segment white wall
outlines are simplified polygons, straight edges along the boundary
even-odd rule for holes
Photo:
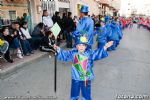
[[[69,3],[61,2],[57,1],[59,0],[55,0],[56,4],[56,11],[59,11],[59,8],[70,8],[70,4]]]
[[[88,0],[90,2],[87,2],[88,5],[90,10],[89,14],[91,15],[92,14],[98,15],[100,12],[99,7],[98,9],[98,4],[92,0]],[[87,0],[86,0],[86,1],[87,1]]]
[[[40,13],[37,12],[37,5],[41,5],[40,2],[40,0],[29,0],[31,4],[30,3],[31,9],[31,13],[32,19],[31,17],[32,23],[32,28],[34,28],[34,26],[38,24],[38,23],[42,21],[42,17],[41,19],[42,15],[42,12]]]
[[[77,4],[80,4],[89,6],[89,10],[90,12],[89,11],[90,16],[92,14],[98,15],[99,13],[99,11],[97,3],[92,0],[70,0],[70,4],[68,3],[58,2],[58,0],[56,0],[56,11],[58,11],[60,7],[65,8],[70,8],[73,15],[74,16],[75,14],[76,16],[78,12],[77,9]],[[42,21],[41,19],[42,13],[43,12],[39,13],[37,11],[37,5],[41,5],[41,4],[40,0],[30,0],[31,4],[31,8],[32,20],[33,27],[34,26],[38,23]]]
[[[70,0],[70,3],[71,11],[73,14],[73,16],[78,14],[77,8],[77,4],[87,5],[89,8],[89,12],[90,10],[89,14],[92,15],[93,14],[98,15],[99,13],[98,5],[95,1],[94,3],[94,0]]]

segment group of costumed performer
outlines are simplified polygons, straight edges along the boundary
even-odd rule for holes
[[[118,45],[119,45],[120,41],[121,40],[123,36],[122,29],[122,25],[120,21],[116,18],[112,19],[108,16],[104,17],[106,18],[101,18],[100,21],[100,27],[97,27],[94,33],[97,35],[98,47],[98,48],[102,48],[107,42],[112,41],[113,41],[113,45],[106,50],[110,51],[115,50]]]
[[[141,25],[142,26],[146,29],[150,31],[150,18],[145,19],[141,17],[142,18],[138,18],[138,22],[137,23],[138,27],[136,28],[140,29]]]

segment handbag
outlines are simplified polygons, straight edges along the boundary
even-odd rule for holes
[[[3,46],[4,44],[4,40],[0,39],[0,46]]]

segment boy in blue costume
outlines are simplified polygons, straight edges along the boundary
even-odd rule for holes
[[[79,40],[76,43],[76,48],[73,49],[68,51],[63,50],[57,46],[55,45],[54,47],[57,51],[57,59],[63,61],[68,62],[72,62],[72,79],[71,92],[71,96],[70,100],[78,100],[79,98],[80,90],[81,88],[82,96],[82,100],[91,100],[91,80],[95,79],[94,78],[94,75],[92,70],[93,64],[93,63],[95,60],[99,60],[108,56],[106,49],[112,45],[114,43],[110,42],[108,43],[104,46],[105,47],[100,49],[94,50],[94,51],[88,48],[87,50],[87,48],[89,45],[86,37],[84,36],[81,37],[77,39]]]
[[[112,34],[110,38],[113,42],[113,45],[109,48],[107,49],[110,51],[115,50],[119,43],[119,42],[122,38],[122,32],[119,25],[117,21],[117,18],[115,18],[112,22],[111,24]]]
[[[78,39],[78,37],[83,36],[83,35],[87,37],[88,42],[89,46],[89,48],[91,48],[93,43],[93,39],[94,33],[93,34],[94,30],[94,22],[91,17],[88,17],[88,13],[89,11],[87,6],[82,6],[80,10],[80,19],[76,27],[76,30],[72,33],[74,34],[72,34],[75,41],[75,44]]]
[[[119,44],[123,36],[122,28],[122,24],[121,23],[119,19],[116,23],[119,25],[117,26],[118,28],[119,33],[118,31],[119,39],[119,41],[117,41],[116,46],[116,48]]]
[[[105,16],[105,24],[107,31],[107,42],[111,41],[112,30],[111,27],[111,20],[110,16]]]
[[[105,25],[105,20],[106,19],[102,18],[100,20],[100,27],[96,28],[96,30],[95,34],[97,34],[98,48],[103,48],[107,42],[107,29]]]

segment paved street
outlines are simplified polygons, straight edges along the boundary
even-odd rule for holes
[[[100,61],[95,62],[94,73],[95,71],[95,79],[92,83],[92,94],[93,100],[120,100],[116,97],[118,96],[124,95],[135,96],[139,96],[143,95],[146,99],[143,100],[150,100],[150,97],[148,98],[150,95],[150,62],[149,58],[150,54],[150,32],[144,29],[136,29],[135,25],[133,29],[126,29],[124,32],[124,36],[117,50],[109,53],[109,57]],[[66,63],[60,62],[58,64],[58,83],[57,94],[55,94],[53,90],[54,84],[54,78],[53,80],[54,74],[54,65],[53,67],[54,58],[49,59],[48,55],[44,57],[33,62],[25,66],[17,72],[14,74],[10,76],[10,75],[1,80],[0,81],[0,95],[3,99],[3,97],[18,96],[28,97],[33,96],[41,96],[45,97],[50,96],[57,97],[57,100],[69,100],[70,90],[70,85],[71,81],[70,76],[71,70],[70,63]],[[50,99],[44,99],[47,100],[52,100]],[[137,100],[139,99],[134,99]]]

